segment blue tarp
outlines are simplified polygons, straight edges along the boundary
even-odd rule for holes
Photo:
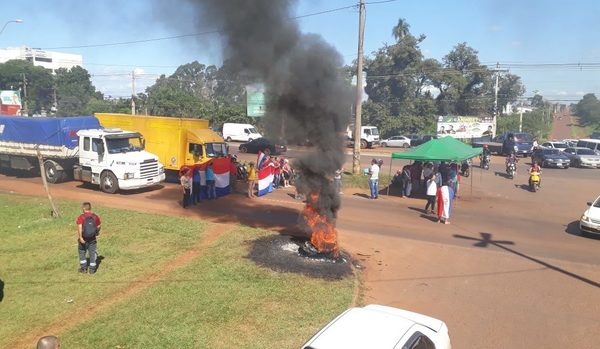
[[[45,145],[62,146],[72,149],[78,145],[77,131],[84,129],[100,129],[102,128],[97,118],[93,116],[59,117],[28,117],[0,116],[0,141],[10,141],[24,143]]]

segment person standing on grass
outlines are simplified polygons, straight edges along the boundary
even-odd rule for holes
[[[372,159],[371,166],[369,170],[370,177],[369,181],[370,193],[370,199],[378,199],[378,192],[379,174],[380,168],[378,163],[376,159]]]
[[[247,193],[249,198],[251,198],[255,197],[254,192],[254,188],[258,179],[257,172],[255,166],[253,162],[250,162],[248,172],[248,191]]]
[[[199,168],[196,166],[194,166],[192,174],[192,193],[191,197],[192,199],[191,201],[194,205],[202,201],[201,198],[201,189],[200,191],[201,183],[201,177]]]
[[[185,208],[191,203],[192,178],[190,178],[190,170],[189,168],[185,168],[182,172],[180,179],[181,187],[182,185],[183,194],[182,207]]]
[[[207,189],[208,193],[207,194],[208,199],[217,199],[216,190],[216,177],[213,168],[213,163],[212,161],[208,163],[205,173]]]
[[[434,214],[436,196],[438,187],[434,178],[432,174],[426,178],[426,189],[427,205],[426,203],[425,209],[426,213]]]
[[[338,194],[343,194],[342,189],[342,184],[343,186],[342,179],[342,169],[339,169],[335,171],[334,178],[334,187]]]
[[[100,218],[95,214],[91,212],[91,203],[85,201],[82,205],[82,210],[83,212],[76,220],[78,235],[78,245],[79,261],[80,265],[79,272],[84,273],[88,272],[88,266],[86,256],[86,251],[89,255],[89,274],[95,274],[97,267],[96,261],[97,259],[97,236],[100,232],[101,224]]]

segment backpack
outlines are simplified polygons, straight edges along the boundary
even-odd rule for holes
[[[95,220],[95,216],[96,215],[92,214],[88,216],[85,216],[82,226],[82,236],[85,241],[92,241],[96,238],[97,232],[97,225]]]

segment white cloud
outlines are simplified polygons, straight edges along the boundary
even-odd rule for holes
[[[503,30],[502,26],[495,24],[493,25],[488,26],[487,30],[490,32],[499,32]]]

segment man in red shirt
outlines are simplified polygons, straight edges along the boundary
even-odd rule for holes
[[[88,272],[88,266],[86,256],[86,252],[89,253],[89,274],[95,274],[97,267],[96,261],[97,257],[97,247],[96,236],[100,233],[101,223],[100,218],[95,214],[91,212],[91,204],[88,202],[84,202],[82,206],[83,213],[75,220],[78,227],[78,247],[80,266],[79,272],[84,273]]]

